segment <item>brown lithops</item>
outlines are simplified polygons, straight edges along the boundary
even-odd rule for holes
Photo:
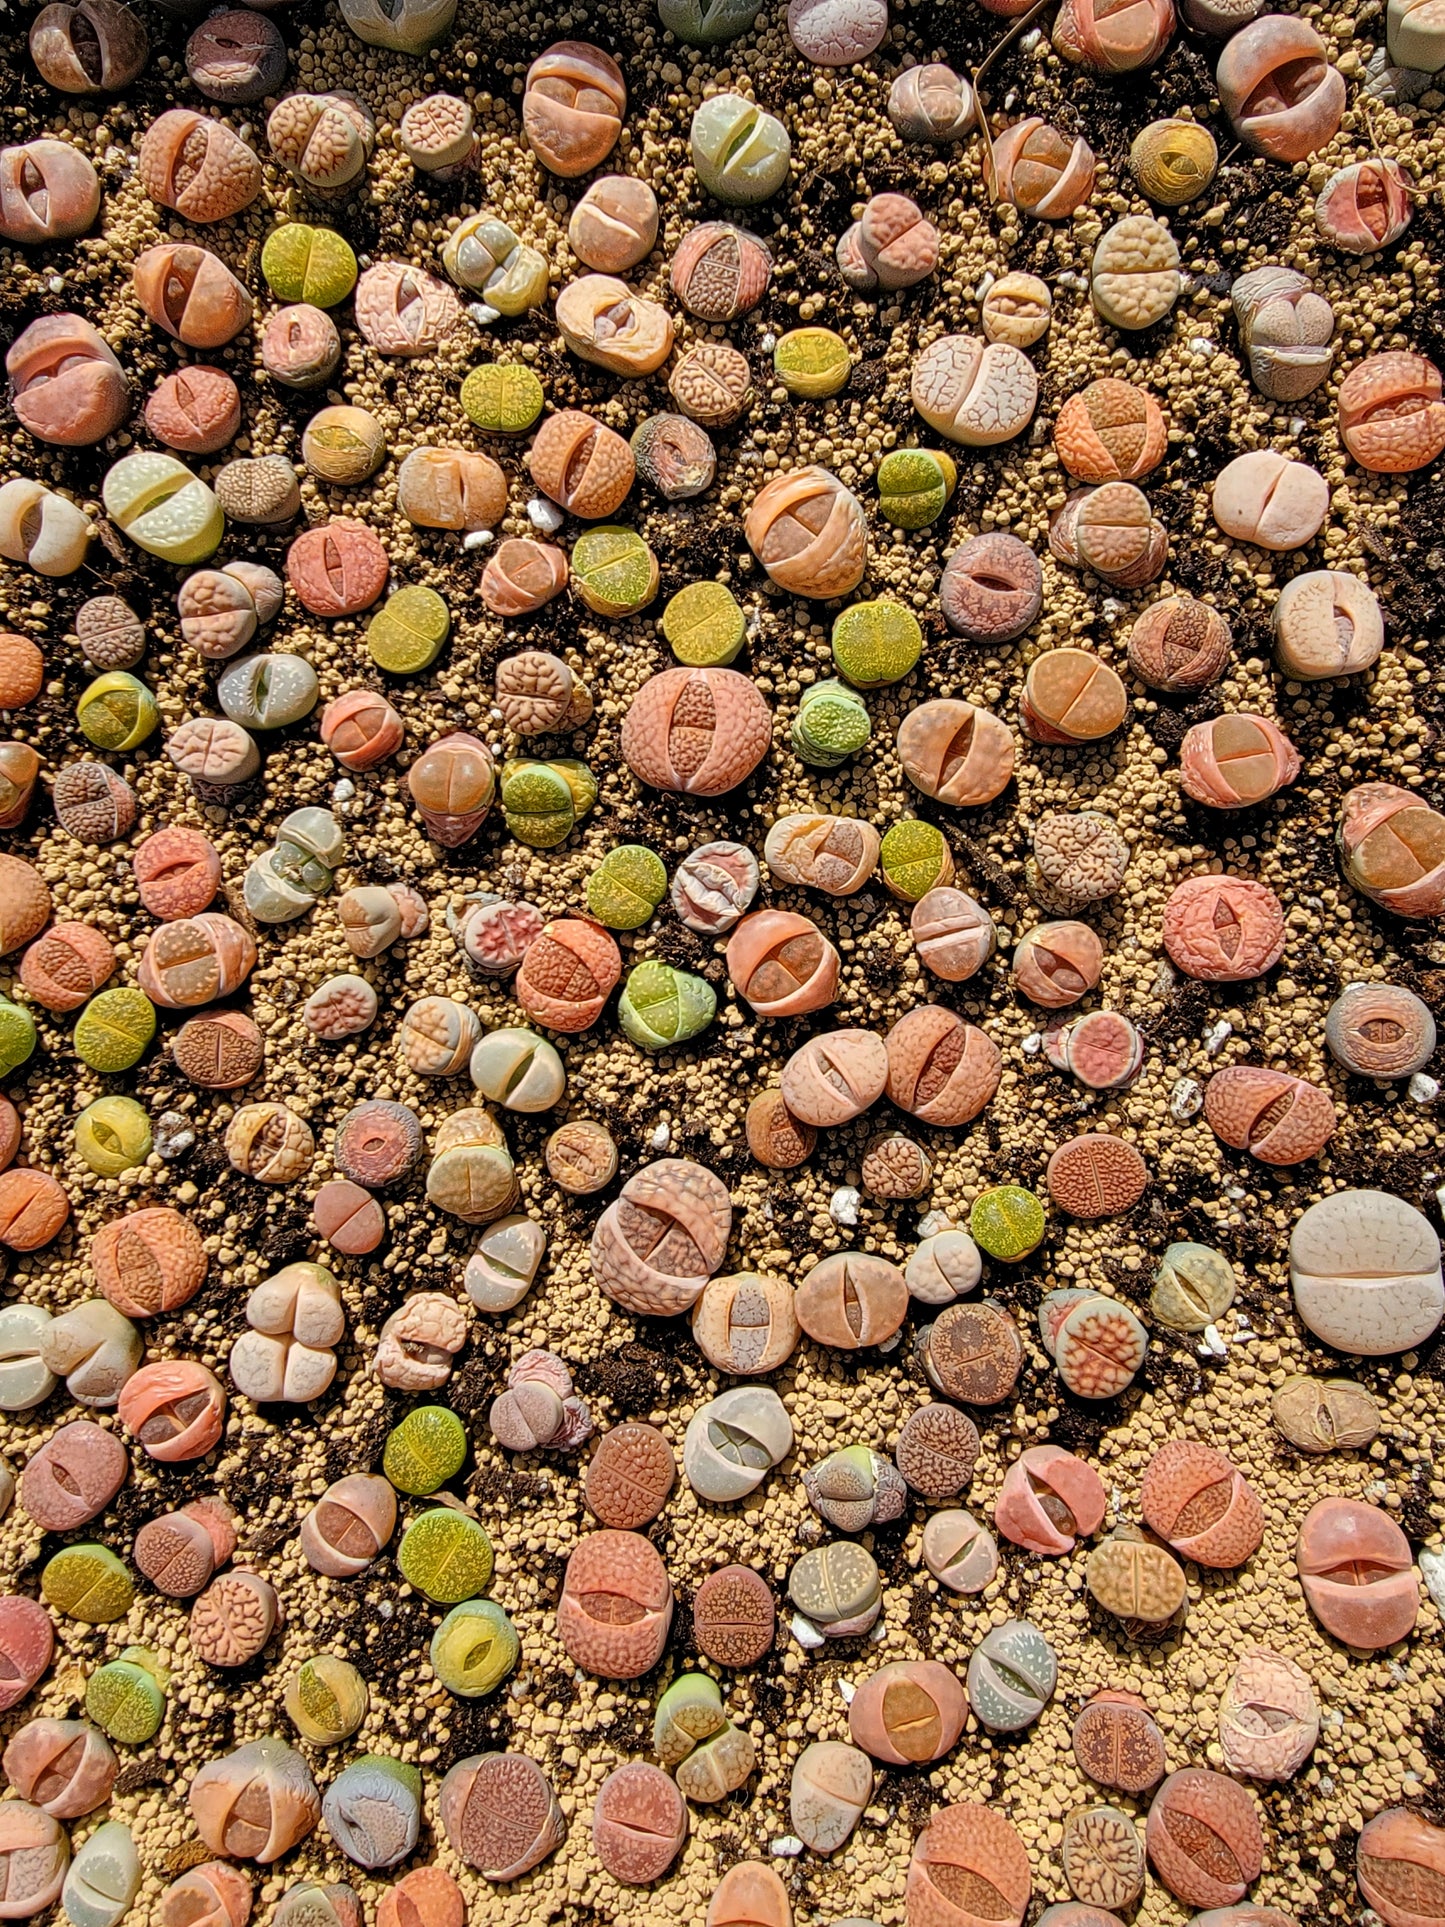
[[[529,471],[538,487],[569,512],[584,519],[600,519],[613,515],[629,492],[636,472],[632,450],[621,435],[579,410],[565,409],[548,418],[540,427],[527,457]]]
[[[885,1040],[888,1097],[901,1108],[927,1123],[954,1127],[969,1122],[985,1108],[997,1089],[1002,1072],[1001,1054],[985,1033],[940,1005],[923,1005],[907,1013],[891,1027]]]
[[[646,1315],[671,1315],[691,1308],[723,1260],[733,1216],[726,1186],[707,1169],[686,1159],[662,1159],[636,1172],[598,1221],[590,1251],[593,1274],[604,1293],[626,1309]]]
[[[1264,1511],[1254,1490],[1224,1455],[1199,1441],[1175,1438],[1162,1446],[1152,1459],[1139,1490],[1144,1521],[1182,1556],[1204,1566],[1228,1570],[1242,1565],[1259,1548],[1264,1532]]]
[[[165,112],[148,128],[137,155],[137,173],[144,191],[160,206],[173,209],[189,220],[205,223],[228,219],[248,206],[262,188],[261,164],[252,149],[225,123],[189,109],[177,108]]]
[[[765,755],[771,738],[772,715],[756,685],[746,676],[726,668],[676,668],[651,676],[634,696],[623,721],[621,744],[624,759],[638,779],[660,789],[707,797],[724,794],[745,781]]]
[[[1083,1771],[1099,1784],[1139,1795],[1158,1783],[1167,1767],[1163,1737],[1143,1701],[1131,1693],[1108,1690],[1097,1693],[1083,1706],[1073,1726],[1072,1743],[1075,1757]]]

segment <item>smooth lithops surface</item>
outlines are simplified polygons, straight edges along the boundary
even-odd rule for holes
[[[1207,1927],[1442,1919],[1441,1793],[1439,1226],[1441,396],[1440,29],[1429,0],[1265,16],[1239,2],[1072,0],[1001,45],[1016,7],[612,0],[585,13],[398,0],[214,14],[59,0],[7,20],[0,268],[13,405],[0,426],[0,1252],[0,1690],[7,1745],[87,1720],[116,1765],[92,1806],[23,1819],[57,1797],[22,1746],[0,1818],[4,1910],[48,1904],[74,1819],[71,1919],[173,1926],[458,1927],[1003,1923],[1132,1909],[1146,1802],[1170,1768],[1258,1786],[1259,1877],[1241,1816],[1176,1784],[1154,1821],[1141,1927],[1256,1903]],[[650,1752],[659,1693],[714,1674],[723,1723],[673,1779]],[[258,1287],[320,1262],[336,1277],[329,1339],[247,1323]],[[958,1699],[982,1649],[978,1710],[1036,1715],[1016,1741],[992,1742]],[[1020,1691],[1022,1618],[1059,1662],[1053,1697]],[[463,739],[473,791],[437,797],[438,745]],[[882,1772],[849,1740],[881,1691]],[[109,1157],[117,1115],[148,1155]]]

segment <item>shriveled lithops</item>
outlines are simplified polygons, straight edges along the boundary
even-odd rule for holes
[[[543,253],[524,242],[504,220],[485,212],[464,217],[444,242],[440,253],[445,270],[458,285],[478,295],[485,304],[503,315],[518,316],[545,300],[548,288],[548,265]]]
[[[562,1359],[547,1351],[531,1350],[510,1366],[504,1391],[492,1403],[488,1421],[499,1444],[512,1451],[525,1452],[548,1449],[563,1451],[576,1450],[591,1435],[592,1421],[586,1403],[575,1394],[570,1373]]]
[[[356,1731],[365,1716],[369,1696],[365,1681],[350,1662],[330,1654],[319,1654],[302,1662],[286,1682],[284,1702],[287,1715],[303,1737],[318,1745],[336,1745]]]
[[[1218,148],[1208,129],[1197,121],[1170,118],[1149,123],[1134,139],[1129,152],[1129,167],[1145,196],[1157,205],[1169,208],[1181,206],[1197,198],[1212,184],[1218,165]]]
[[[313,1831],[320,1816],[321,1800],[303,1757],[274,1736],[247,1743],[232,1753],[208,1760],[191,1781],[188,1796],[190,1814],[203,1840],[214,1852],[270,1864]]]
[[[832,1525],[844,1533],[857,1533],[900,1516],[906,1504],[906,1486],[902,1475],[892,1463],[865,1445],[854,1445],[839,1449],[804,1473],[804,1486],[811,1505]]]
[[[1326,44],[1304,18],[1271,13],[1251,22],[1226,42],[1218,63],[1216,77],[1220,100],[1237,137],[1253,150],[1277,161],[1294,162],[1306,159],[1328,143],[1339,127],[1346,101],[1346,86],[1340,70],[1329,62]]]

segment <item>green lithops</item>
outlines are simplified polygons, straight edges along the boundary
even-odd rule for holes
[[[467,1514],[445,1506],[423,1512],[408,1526],[398,1547],[397,1561],[405,1580],[436,1603],[451,1605],[484,1592],[491,1579],[494,1561],[490,1539],[479,1521]]]
[[[153,1651],[144,1647],[127,1646],[117,1659],[98,1668],[88,1682],[85,1695],[85,1714],[111,1739],[124,1745],[139,1746],[152,1739],[163,1723],[169,1674]]]
[[[831,638],[832,655],[837,669],[851,684],[864,689],[889,685],[902,679],[916,666],[923,648],[922,628],[912,612],[896,601],[882,599],[857,603],[843,611],[834,622]]]
[[[359,264],[349,243],[333,229],[316,227],[300,222],[288,222],[274,229],[262,247],[261,270],[271,290],[280,301],[330,308],[345,300],[357,282]]]
[[[977,1245],[992,1257],[1007,1262],[1019,1262],[1036,1249],[1044,1236],[1045,1216],[1042,1204],[1033,1192],[1021,1186],[1008,1184],[987,1189],[971,1206],[969,1230]]]
[[[934,825],[915,819],[907,819],[892,826],[883,836],[879,857],[879,866],[886,885],[893,894],[910,903],[917,902],[931,890],[950,881],[954,872],[952,856],[942,832]]]
[[[932,524],[944,510],[954,491],[957,474],[955,462],[942,452],[920,449],[892,450],[880,464],[875,476],[882,514],[893,526],[906,530],[919,530]]]
[[[851,371],[851,359],[847,343],[832,330],[821,327],[805,327],[787,332],[778,340],[774,350],[774,369],[779,381],[789,394],[802,399],[822,399],[837,393],[847,384]]]
[[[36,1047],[37,1035],[35,1024],[30,1011],[0,995],[0,1076],[6,1076],[29,1060]]]
[[[598,790],[587,766],[570,758],[546,762],[513,758],[502,766],[499,789],[505,820],[514,838],[532,848],[551,848],[563,842],[581,816],[594,807]]]
[[[856,692],[837,679],[828,679],[805,689],[790,734],[791,746],[802,761],[814,767],[833,769],[866,745],[871,735],[871,718],[867,708]]]
[[[429,1655],[433,1671],[450,1692],[462,1698],[481,1698],[494,1691],[515,1668],[521,1650],[517,1631],[504,1611],[491,1600],[473,1598],[456,1605],[444,1618],[432,1638]]]
[[[586,887],[586,904],[593,917],[606,927],[618,930],[636,930],[649,921],[667,892],[667,872],[660,858],[644,845],[621,845],[608,853],[589,878]]]
[[[752,26],[759,10],[758,0],[658,0],[658,15],[664,29],[692,46],[710,46],[723,44],[748,31]]]
[[[714,580],[689,584],[670,598],[662,616],[663,634],[678,661],[690,667],[717,667],[732,663],[742,648],[746,632],[744,612],[727,586]]]
[[[108,1075],[123,1072],[136,1064],[155,1035],[158,1020],[155,1007],[142,991],[132,987],[118,987],[100,992],[83,1008],[74,1026],[73,1039],[76,1055],[95,1071]]]
[[[431,666],[448,638],[451,622],[449,607],[439,593],[427,586],[413,584],[394,592],[368,623],[366,638],[369,653],[380,668],[394,675],[414,675]]]
[[[703,1673],[688,1673],[678,1677],[659,1699],[654,1718],[654,1751],[665,1766],[673,1770],[679,1789],[690,1799],[705,1802],[717,1801],[743,1784],[756,1764],[756,1749],[749,1735],[729,1723],[717,1683]]]
[[[133,1098],[110,1094],[97,1099],[84,1108],[76,1120],[74,1134],[76,1150],[91,1170],[102,1176],[113,1177],[144,1164],[152,1146],[152,1133],[149,1118],[144,1108]]]
[[[570,558],[571,578],[581,599],[592,612],[605,617],[622,617],[640,611],[651,602],[658,588],[659,568],[655,555],[636,531],[617,525],[603,525],[585,530],[574,545]]]
[[[475,425],[486,432],[508,435],[522,435],[535,424],[544,407],[544,391],[539,378],[528,368],[516,364],[489,363],[472,370],[463,381],[460,398],[464,411]]]
[[[77,704],[77,722],[82,734],[95,746],[108,752],[122,752],[136,747],[151,735],[159,724],[159,713],[153,694],[145,684],[128,672],[112,671],[96,677],[82,693]]]
[[[413,1408],[388,1435],[383,1452],[382,1473],[398,1491],[415,1496],[429,1495],[453,1478],[464,1464],[467,1448],[466,1430],[460,1418],[448,1408],[436,1404]]]
[[[711,986],[702,978],[652,958],[636,966],[630,973],[619,1000],[618,1015],[625,1034],[635,1043],[646,1049],[663,1050],[696,1037],[710,1024],[716,1012],[716,996]]]
[[[133,1602],[135,1587],[131,1572],[112,1550],[92,1541],[65,1546],[50,1559],[42,1570],[40,1582],[43,1599],[56,1611],[87,1624],[108,1624],[125,1616]]]
[[[284,1693],[284,1706],[290,1720],[303,1737],[319,1745],[334,1745],[351,1736],[361,1725],[368,1711],[369,1695],[365,1680],[351,1663],[332,1654],[320,1654],[306,1660],[288,1679]]]

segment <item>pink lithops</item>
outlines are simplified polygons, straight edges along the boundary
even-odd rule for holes
[[[907,1874],[906,1901],[907,1927],[1021,1927],[1031,1897],[1032,1883],[1027,1851],[1017,1830],[1003,1814],[981,1804],[966,1802],[937,1808],[915,1842]]]
[[[32,245],[68,239],[87,231],[101,207],[101,183],[93,165],[79,148],[63,141],[43,138],[0,149],[0,237],[17,244]]]
[[[1071,494],[1050,524],[1049,547],[1056,560],[1093,572],[1102,580],[1118,587],[1135,588],[1153,581],[1161,573],[1168,555],[1167,531],[1153,513],[1147,497],[1132,482],[1110,482]]]
[[[1096,1693],[1081,1710],[1072,1729],[1072,1747],[1079,1766],[1098,1784],[1138,1795],[1155,1786],[1165,1773],[1166,1757],[1163,1736],[1143,1700],[1132,1693],[1106,1690]]]
[[[367,525],[348,517],[333,517],[330,521],[302,532],[290,545],[285,560],[286,577],[302,606],[310,613],[328,618],[355,614],[370,607],[383,592],[390,570],[390,559],[379,537]]]
[[[1034,741],[1054,745],[1075,745],[1100,741],[1122,726],[1128,706],[1125,688],[1117,673],[1089,650],[1064,645],[1047,651],[1030,665],[1019,700],[1019,717],[1024,730]],[[1127,489],[1137,495],[1131,484],[1105,484],[1104,489]]]
[[[1198,1441],[1178,1438],[1169,1441],[1156,1452],[1141,1482],[1139,1498],[1144,1521],[1182,1557],[1209,1568],[1228,1570],[1244,1564],[1258,1549],[1264,1534],[1264,1510],[1252,1487],[1222,1453]]]
[[[233,439],[241,426],[241,398],[234,380],[221,370],[197,364],[164,377],[147,401],[144,412],[146,424],[156,439],[184,454],[213,454]]]
[[[1320,1730],[1320,1708],[1310,1679],[1295,1662],[1266,1648],[1251,1645],[1240,1656],[1223,1694],[1219,1716],[1220,1742],[1231,1771],[1256,1780],[1289,1780],[1298,1772],[1315,1746]]]
[[[506,1882],[520,1878],[557,1849],[567,1828],[552,1785],[540,1767],[526,1755],[515,1753],[472,1755],[453,1766],[442,1782],[438,1799],[439,1818],[453,1852],[491,1881]]]
[[[46,1531],[62,1533],[84,1525],[104,1511],[124,1483],[129,1470],[129,1460],[120,1438],[90,1420],[78,1420],[61,1427],[29,1458],[18,1484],[19,1502],[32,1521]]]
[[[785,591],[808,598],[824,599],[846,594],[858,586],[868,565],[867,517],[859,499],[827,469],[812,463],[771,479],[759,489],[744,523],[745,538],[771,579]]]
[[[1134,1313],[1120,1301],[1080,1287],[1048,1294],[1039,1310],[1042,1338],[1066,1387],[1077,1396],[1092,1399],[1111,1398],[1126,1389],[1142,1366],[1148,1348],[1148,1332]]]
[[[1128,640],[1129,667],[1149,687],[1172,692],[1200,689],[1217,680],[1230,660],[1232,637],[1228,623],[1211,606],[1187,596],[1170,596],[1148,606],[1135,621]]]
[[[564,40],[551,45],[528,68],[522,104],[523,124],[531,148],[548,171],[565,178],[575,178],[592,170],[606,158],[619,138],[628,95],[621,68],[606,52],[587,42]]]
[[[673,1592],[663,1561],[650,1542],[636,1533],[606,1529],[583,1537],[569,1557],[557,1610],[557,1632],[572,1662],[591,1674],[610,1679],[634,1679],[649,1671],[661,1656],[672,1620]]]
[[[592,1422],[586,1403],[575,1395],[571,1375],[564,1362],[553,1353],[533,1349],[514,1362],[508,1372],[506,1388],[492,1403],[488,1420],[495,1439],[508,1451],[527,1452],[546,1449],[571,1450],[578,1447],[592,1434]]]
[[[781,1085],[783,1099],[791,1113],[814,1128],[832,1128],[857,1118],[883,1094],[889,1075],[889,1059],[884,1040],[874,1032],[856,1027],[821,1033],[793,1053],[782,1070]]]
[[[515,996],[529,1017],[548,1028],[569,1033],[583,1031],[596,1022],[621,973],[621,955],[612,936],[598,925],[580,919],[564,918],[548,922],[527,946],[515,979]]]
[[[270,1864],[312,1832],[320,1818],[321,1800],[304,1757],[275,1737],[266,1737],[251,1742],[226,1755],[210,1758],[191,1779],[188,1795],[189,1812],[202,1839],[213,1853]]]
[[[706,797],[723,795],[745,781],[766,754],[771,738],[772,714],[755,684],[746,676],[726,668],[676,668],[650,677],[632,699],[623,722],[621,744],[623,757],[639,780],[659,789]]]
[[[1263,1868],[1263,1836],[1254,1800],[1242,1786],[1225,1775],[1192,1767],[1170,1775],[1159,1788],[1150,1807],[1146,1829],[1146,1848],[1157,1877],[1176,1898],[1196,1908],[1224,1907],[1239,1901]]]
[[[0,1918],[25,1920],[46,1911],[60,1896],[70,1861],[69,1844],[64,1829],[52,1815],[22,1799],[0,1801]]]
[[[1395,161],[1387,158],[1372,158],[1350,164],[1331,173],[1316,200],[1314,210],[1316,225],[1325,241],[1349,255],[1372,254],[1399,238],[1410,224],[1414,184]]]
[[[141,185],[151,200],[195,222],[206,223],[231,218],[254,200],[262,185],[261,165],[254,151],[225,123],[189,109],[177,108],[164,113],[148,127],[137,156],[137,172]]]
[[[1259,978],[1278,962],[1285,948],[1286,934],[1283,907],[1273,891],[1256,881],[1227,875],[1206,875],[1186,879],[1174,888],[1163,912],[1163,943],[1172,961],[1190,977],[1211,982],[1239,982]]]
[[[385,1548],[395,1528],[397,1513],[396,1493],[387,1479],[372,1474],[350,1474],[330,1484],[302,1520],[299,1537],[302,1554],[312,1569],[332,1578],[351,1578],[366,1570]]]
[[[0,1594],[0,1712],[8,1711],[28,1694],[49,1666],[54,1648],[54,1630],[49,1614],[41,1604],[25,1595]]]
[[[1263,1162],[1281,1166],[1295,1164],[1318,1155],[1333,1134],[1337,1119],[1329,1093],[1304,1079],[1261,1066],[1237,1065],[1216,1072],[1205,1087],[1204,1118],[1221,1141],[1236,1149],[1246,1150]]]
[[[977,806],[993,801],[1006,788],[1014,773],[1015,747],[1009,728],[990,712],[958,699],[935,699],[908,711],[897,731],[898,756],[906,776],[924,795],[951,805]]]
[[[167,922],[148,939],[137,972],[138,985],[153,1002],[169,1009],[195,1009],[228,995],[241,986],[257,961],[256,945],[248,930],[226,914],[206,911],[195,916]]]
[[[131,273],[134,290],[142,309],[154,324],[189,347],[208,350],[225,346],[249,323],[253,310],[252,297],[231,270],[210,250],[190,244],[167,243],[148,248],[136,257]]]
[[[1103,1522],[1107,1501],[1104,1485],[1092,1466],[1056,1445],[1027,1448],[1008,1470],[995,1505],[995,1525],[1005,1538],[1034,1552],[1056,1556],[1071,1552],[1078,1538],[1089,1538]]]
[[[987,911],[970,895],[953,887],[941,886],[929,891],[914,905],[910,917],[910,931],[920,960],[932,974],[949,983],[963,982],[975,975],[992,953],[996,941],[993,923]]]
[[[1393,783],[1366,783],[1346,794],[1336,835],[1346,877],[1357,890],[1395,914],[1410,918],[1437,916],[1445,910],[1445,816],[1428,805],[1421,795]]]
[[[986,1107],[997,1089],[1002,1072],[1001,1053],[984,1032],[940,1005],[923,1005],[907,1013],[892,1026],[884,1039],[887,1059],[887,1094],[893,1103],[927,1123],[950,1127],[968,1123]]]
[[[735,988],[760,1015],[771,1017],[795,1016],[819,1009],[834,1001],[841,959],[837,950],[808,916],[771,908],[745,917],[729,938],[726,954],[728,973]]]
[[[946,1665],[930,1659],[888,1664],[869,1676],[856,1691],[849,1709],[849,1732],[853,1742],[874,1758],[892,1766],[925,1764],[942,1758],[957,1742],[967,1717],[968,1705],[963,1685]]]
[[[1144,1063],[1145,1048],[1142,1036],[1130,1019],[1114,1011],[1093,1011],[1044,1033],[1044,1050],[1053,1066],[1068,1072],[1089,1090],[1106,1090],[1124,1088],[1135,1080]]]
[[[1356,462],[1367,470],[1392,474],[1410,472],[1429,464],[1445,449],[1445,407],[1440,370],[1426,357],[1410,352],[1394,351],[1370,356],[1353,367],[1340,386],[1337,405],[1341,439]]]
[[[1042,570],[1037,556],[1027,544],[1007,532],[992,530],[969,538],[950,557],[939,586],[940,606],[951,629],[973,642],[996,644],[1013,640],[1032,625],[1042,606]]]
[[[1340,71],[1328,62],[1326,45],[1312,26],[1301,16],[1269,13],[1250,23],[1226,42],[1217,66],[1217,83],[1220,100],[1237,136],[1251,149],[1278,161],[1294,162],[1306,159],[1328,143],[1338,130],[1346,102],[1346,86]]]
[[[1181,785],[1194,801],[1214,808],[1235,809],[1260,803],[1296,779],[1301,764],[1290,739],[1269,718],[1246,712],[1233,712],[1190,727],[1180,748]]]
[[[642,1315],[670,1316],[690,1309],[723,1261],[731,1229],[732,1209],[726,1185],[703,1166],[684,1159],[662,1159],[634,1173],[599,1219],[589,1248],[593,1274],[602,1292],[626,1309]]]
[[[146,1523],[135,1537],[132,1554],[134,1562],[160,1593],[176,1598],[192,1597],[208,1583],[216,1569],[229,1558],[236,1548],[234,1517],[219,1499],[190,1502],[177,1512],[164,1514]]]
[[[13,340],[5,359],[13,409],[22,426],[42,441],[67,447],[86,446],[102,440],[120,426],[129,411],[130,389],[124,369],[103,336],[80,315],[64,313],[39,317]]]
[[[189,1641],[193,1654],[206,1665],[225,1669],[245,1665],[262,1651],[275,1629],[280,1616],[279,1601],[269,1582],[255,1573],[239,1570],[220,1575],[195,1599],[189,1618]]]
[[[888,1260],[873,1254],[843,1251],[830,1254],[813,1267],[801,1280],[795,1296],[795,1311],[802,1330],[816,1342],[842,1351],[885,1343],[900,1328],[907,1309],[908,1295],[904,1274]]]
[[[1094,931],[1083,923],[1070,920],[1038,924],[1021,938],[1013,956],[1013,975],[1016,988],[1031,1001],[1049,1009],[1064,1008],[1076,1002],[1099,983],[1104,959],[1103,945]]]
[[[16,1793],[57,1819],[74,1819],[90,1813],[109,1799],[118,1768],[117,1758],[106,1736],[86,1721],[38,1718],[17,1729],[4,1749],[3,1773]]]
[[[419,267],[400,261],[381,261],[361,272],[354,291],[354,308],[357,324],[367,342],[381,355],[400,357],[427,356],[463,324],[462,306],[452,287]]]
[[[1053,29],[1054,46],[1068,59],[1095,72],[1110,74],[1133,71],[1155,64],[1173,35],[1176,14],[1171,0],[1065,0]]]
[[[122,1423],[152,1459],[165,1463],[179,1463],[201,1458],[220,1441],[226,1412],[226,1393],[214,1375],[197,1360],[180,1358],[153,1361],[132,1375],[121,1390],[117,1410]]]
[[[249,1878],[241,1871],[223,1861],[212,1860],[192,1868],[165,1890],[156,1903],[160,1927],[248,1927],[252,1906],[252,1890]]]
[[[1419,1602],[1418,1584],[1408,1541],[1399,1526],[1381,1508],[1340,1497],[1317,1501],[1301,1523],[1296,1550],[1296,1564],[1307,1604],[1324,1629],[1341,1643],[1358,1651],[1377,1651],[1403,1640],[1415,1626]]]
[[[168,824],[143,840],[133,852],[131,863],[141,901],[149,913],[165,923],[192,918],[208,908],[220,887],[221,861],[211,841],[200,832],[182,825]]]
[[[1310,681],[1355,674],[1374,665],[1384,644],[1384,619],[1380,602],[1368,585],[1356,575],[1336,570],[1314,570],[1293,577],[1280,592],[1273,615],[1275,657],[1280,669],[1295,680]]]
[[[838,245],[837,259],[844,278],[852,288],[865,292],[880,288],[888,292],[911,287],[929,276],[938,264],[939,231],[909,197],[891,192],[874,196],[865,206],[862,216],[845,233]]]
[[[1274,552],[1288,552],[1304,546],[1317,535],[1329,510],[1330,486],[1315,468],[1263,448],[1240,455],[1224,467],[1215,479],[1212,494],[1213,516],[1222,531],[1238,541],[1250,543]]]
[[[615,1769],[601,1785],[593,1808],[592,1835],[594,1848],[605,1869],[616,1879],[630,1885],[644,1885],[662,1879],[686,1840],[688,1825],[687,1806],[673,1779],[659,1768],[636,1759]]]
[[[1089,1132],[1066,1141],[1053,1152],[1046,1168],[1046,1182],[1051,1200],[1072,1217],[1088,1220],[1116,1216],[1131,1209],[1142,1196],[1148,1181],[1148,1170],[1138,1150],[1127,1141],[1106,1132]]]
[[[1395,1806],[1371,1818],[1359,1835],[1356,1853],[1357,1880],[1362,1897],[1390,1927],[1431,1927],[1445,1915],[1445,1830],[1431,1823],[1421,1813]]]

